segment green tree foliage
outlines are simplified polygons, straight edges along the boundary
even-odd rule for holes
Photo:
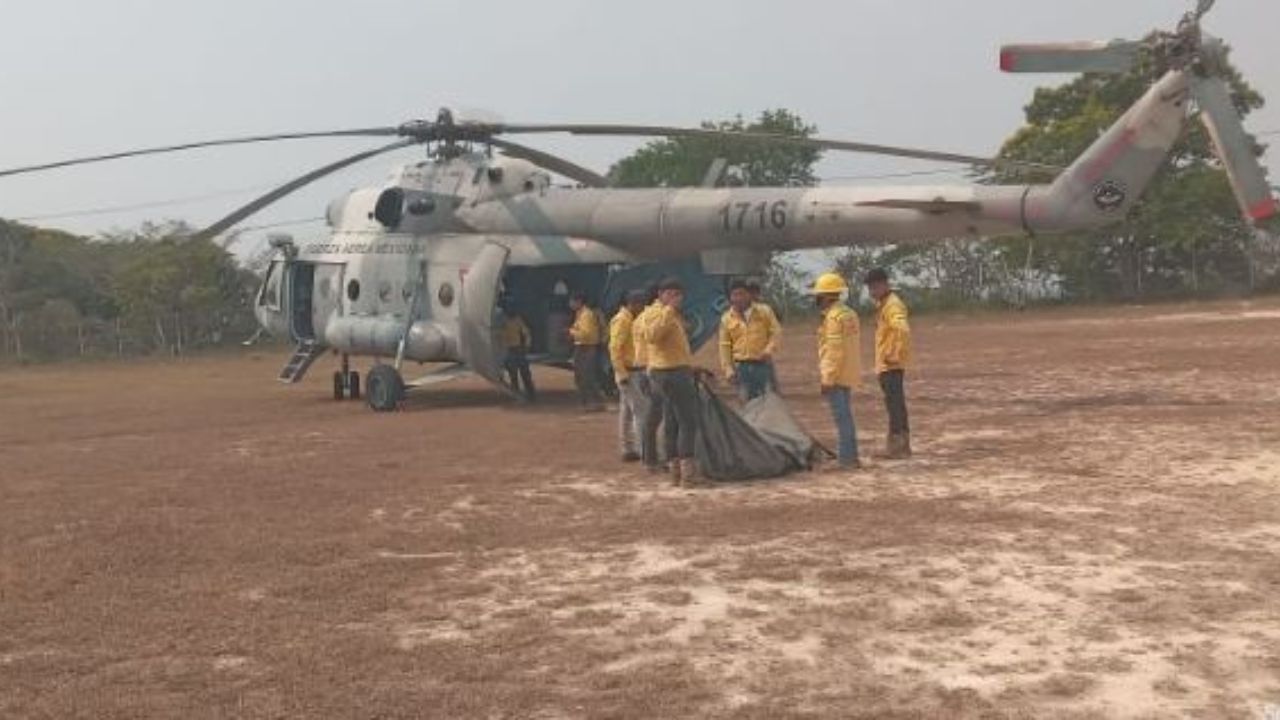
[[[212,242],[188,238],[189,228],[179,224],[145,225],[135,232],[113,234],[96,241],[60,232],[0,221],[0,359],[17,360],[151,352],[180,353],[190,347],[209,346],[252,331],[251,297],[257,281],[253,274],[239,268],[228,252]]]
[[[815,149],[731,139],[687,137],[651,141],[634,153],[615,164],[609,173],[618,187],[691,187],[700,185],[715,160],[722,157],[728,163],[724,183],[754,186],[805,186],[817,183],[813,168],[821,154]],[[755,121],[747,122],[740,116],[728,121],[702,123],[703,128],[743,132],[754,132],[806,137],[816,132],[816,127],[806,123],[797,115],[785,109],[764,110]]]
[[[1254,245],[1255,231],[1243,219],[1202,124],[1194,121],[1133,213],[1125,222],[1101,232],[1038,240],[1033,252],[1026,238],[999,243],[997,256],[1008,266],[1018,266],[1019,258],[1032,257],[1033,275],[1058,277],[1069,297],[1083,299],[1130,298],[1230,292],[1255,289],[1257,278]],[[1025,111],[1026,123],[1002,147],[1002,157],[1067,166],[1143,95],[1153,76],[1151,66],[1140,65],[1126,75],[1086,74],[1062,86],[1038,89]],[[1227,66],[1228,79],[1236,109],[1244,116],[1263,105],[1263,99],[1233,67]],[[1047,182],[1051,178],[1029,174],[997,173],[987,179],[1002,183]]]

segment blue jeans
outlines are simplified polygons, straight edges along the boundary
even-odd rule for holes
[[[743,401],[749,401],[757,397],[764,395],[768,388],[770,379],[769,365],[761,362],[735,362],[735,371],[740,391]]]
[[[851,403],[851,392],[849,388],[837,386],[826,396],[838,434],[838,442],[837,455],[839,463],[843,466],[851,465],[858,461],[858,455],[856,429]]]

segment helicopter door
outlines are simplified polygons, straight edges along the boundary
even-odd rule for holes
[[[292,338],[300,342],[315,339],[313,319],[313,301],[315,266],[310,263],[294,262],[288,264],[288,304],[290,323],[289,327]]]
[[[481,248],[463,277],[459,308],[459,353],[462,361],[473,371],[503,389],[507,388],[502,379],[502,351],[496,337],[494,318],[499,287],[510,251],[500,244],[488,243]]]
[[[314,266],[313,275],[313,286],[311,315],[313,331],[320,337],[324,336],[326,326],[334,316],[341,314],[341,300],[344,290],[344,275],[345,265],[334,263],[319,263]]]

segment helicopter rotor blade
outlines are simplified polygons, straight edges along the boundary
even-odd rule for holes
[[[375,156],[417,144],[417,138],[408,138],[377,148],[352,155],[314,170],[284,184],[243,206],[209,226],[195,233],[194,238],[211,239],[280,199],[317,180],[347,167]]]
[[[732,131],[704,128],[690,128],[662,126],[607,124],[545,124],[541,125],[498,125],[487,129],[494,134],[564,133],[587,136],[682,137],[752,142],[881,155],[942,162],[1048,171],[1061,171],[1060,167],[1049,165],[953,153],[814,137],[793,136],[762,132]]]
[[[400,127],[379,127],[357,129],[273,134],[221,139],[139,149],[70,159],[35,165],[5,169],[0,169],[0,177],[30,173],[60,168],[142,156],[164,154],[202,148],[302,139],[348,137],[372,137],[395,136],[402,134]]]
[[[1264,169],[1255,153],[1255,144],[1245,130],[1240,117],[1231,99],[1229,86],[1222,78],[1210,76],[1193,78],[1192,91],[1201,112],[1200,117],[1208,132],[1217,155],[1226,170],[1230,184],[1245,217],[1255,223],[1262,223],[1280,214],[1280,202],[1273,193]]]
[[[1139,42],[1115,40],[1106,42],[1050,43],[1004,45],[1000,52],[1000,70],[1010,73],[1082,73],[1091,72],[1116,74],[1127,72],[1133,67],[1144,44]]]
[[[593,171],[560,157],[533,148],[496,137],[489,137],[486,142],[500,149],[508,156],[526,160],[545,169],[576,181],[588,187],[605,188],[610,184],[607,178]]]

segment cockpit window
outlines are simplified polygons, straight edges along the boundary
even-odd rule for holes
[[[399,226],[403,216],[404,202],[404,192],[398,188],[388,188],[379,195],[374,210],[374,216],[380,224],[389,229],[394,229]]]

